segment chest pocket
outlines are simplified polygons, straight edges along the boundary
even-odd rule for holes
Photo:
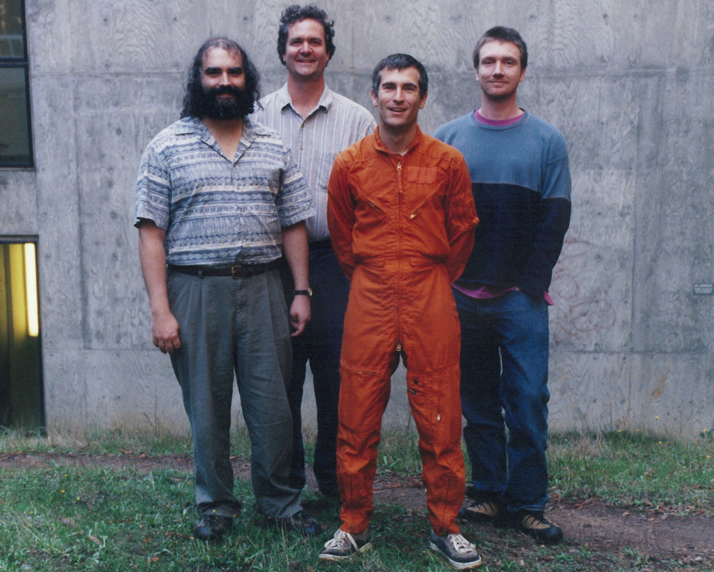
[[[405,167],[405,182],[408,184],[433,185],[437,183],[439,170],[437,167]]]
[[[404,182],[406,189],[406,193],[409,216],[413,218],[419,215],[420,211],[430,203],[439,203],[445,191],[443,187],[445,180],[439,177],[440,170],[436,167],[406,167],[404,175]]]

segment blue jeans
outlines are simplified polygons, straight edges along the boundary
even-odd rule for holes
[[[293,360],[291,381],[287,392],[293,418],[293,453],[289,484],[300,491],[305,485],[305,466],[301,408],[306,371],[308,360],[312,372],[317,411],[317,436],[313,468],[320,491],[327,496],[339,497],[336,473],[336,442],[338,426],[338,411],[340,380],[340,355],[344,320],[349,294],[350,283],[340,267],[329,240],[310,243],[309,262],[310,285],[313,291],[311,302],[312,317],[304,332],[293,340]],[[292,301],[292,278],[283,275],[287,300]]]
[[[542,510],[547,502],[548,473],[545,452],[547,445],[547,424],[549,393],[547,386],[549,345],[548,308],[545,301],[516,289],[493,299],[474,299],[454,289],[462,334],[461,357],[461,394],[463,414],[467,421],[464,436],[472,469],[472,481],[478,495],[502,500],[509,512],[523,509]]]

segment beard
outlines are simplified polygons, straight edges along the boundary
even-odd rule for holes
[[[221,120],[242,119],[253,112],[254,102],[252,94],[244,90],[239,89],[233,86],[220,86],[209,90],[201,90],[200,95],[197,99],[196,104],[196,115],[201,118],[205,117],[216,120]],[[233,96],[232,98],[225,98],[219,97],[224,94],[229,94]]]

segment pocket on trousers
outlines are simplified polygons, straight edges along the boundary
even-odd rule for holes
[[[413,415],[421,433],[435,444],[446,444],[460,438],[461,432],[461,410],[458,379],[459,371],[459,365],[451,365],[434,372],[407,375],[407,391]]]
[[[412,374],[408,372],[407,377],[407,392],[413,416],[421,434],[432,442],[438,434],[438,427],[441,422],[441,418],[438,395],[438,390],[433,385],[439,381],[428,374]]]

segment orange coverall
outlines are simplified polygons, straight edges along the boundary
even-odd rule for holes
[[[372,493],[382,418],[390,395],[390,380],[401,355],[407,369],[408,398],[419,434],[419,444],[430,522],[436,534],[459,533],[455,520],[464,498],[465,472],[461,449],[460,358],[460,325],[450,284],[460,275],[472,250],[477,219],[468,168],[460,152],[420,132],[405,155],[392,155],[385,150],[377,132],[338,154],[329,181],[328,223],[333,247],[351,286],[342,342],[337,453],[337,478],[343,504],[340,515],[344,532],[361,533],[366,529],[373,511]]]

